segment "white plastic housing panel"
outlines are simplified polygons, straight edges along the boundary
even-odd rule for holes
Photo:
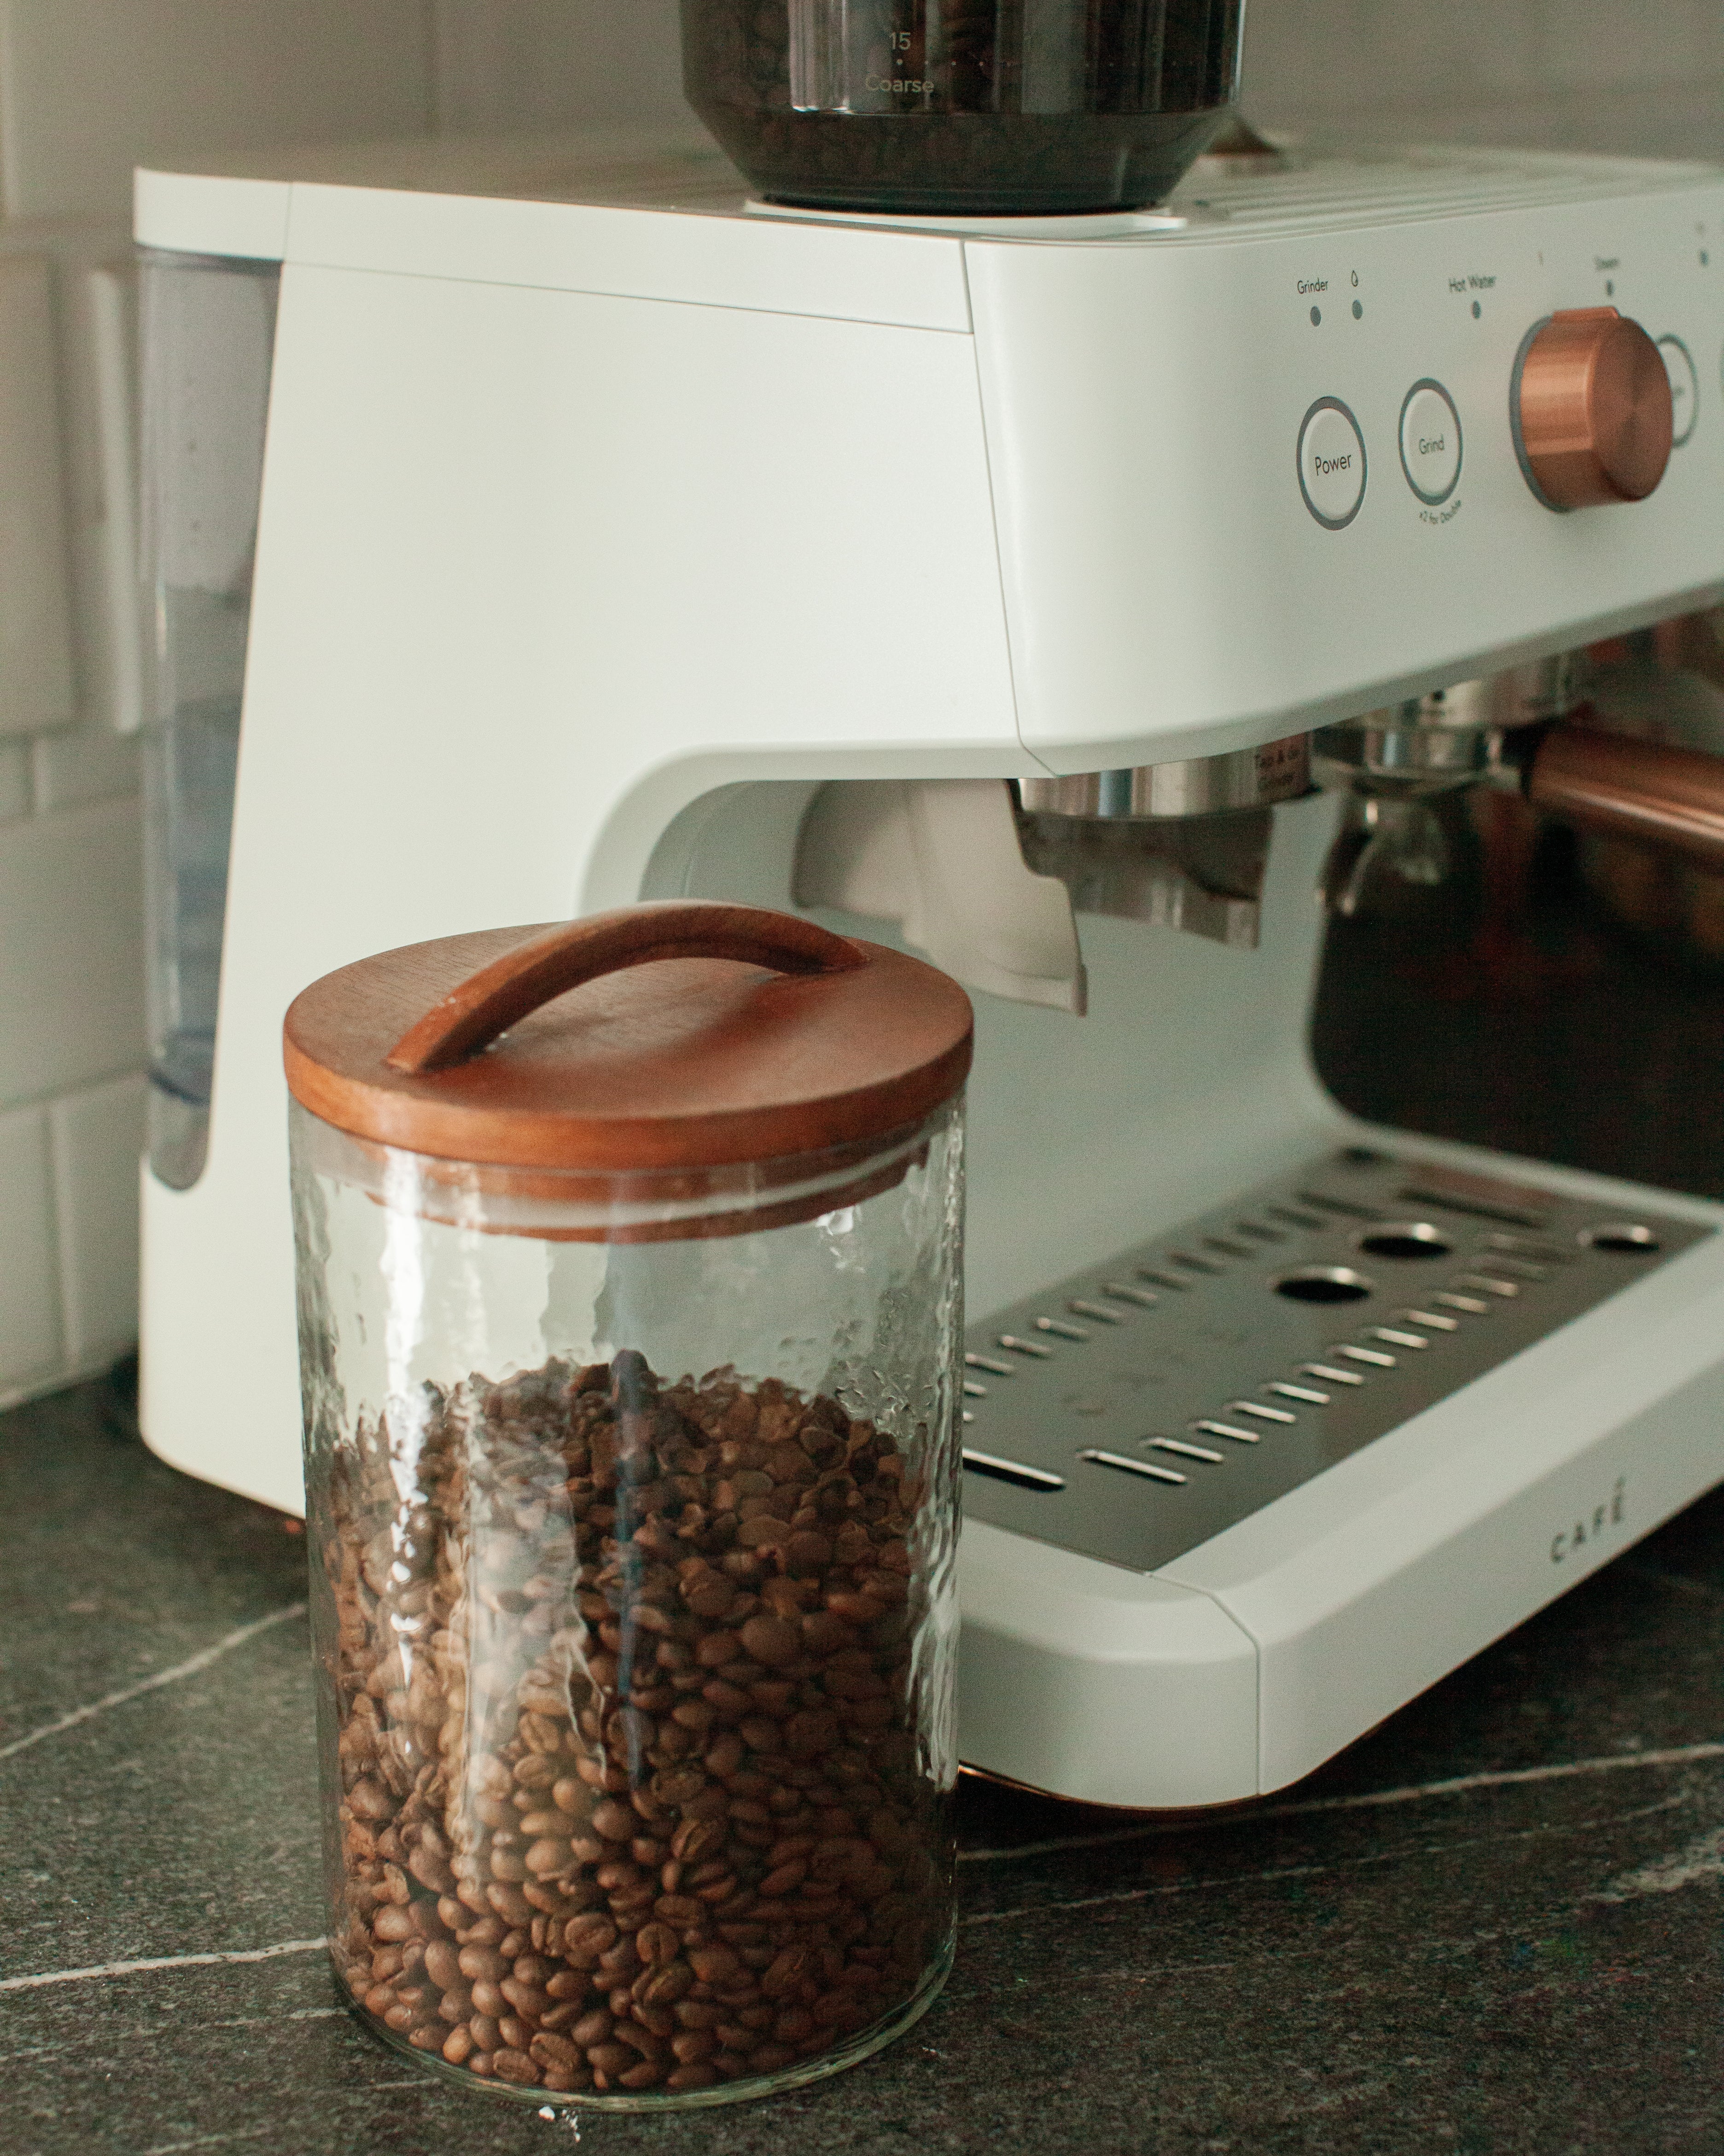
[[[747,214],[724,164],[675,144],[616,141],[603,153],[573,144],[510,170],[495,144],[461,154],[417,144],[371,154],[371,185],[304,153],[247,178],[141,174],[139,231],[151,243],[220,252],[225,245],[474,288],[487,281],[969,333],[981,372],[1022,746],[1056,772],[1116,767],[1244,746],[1709,601],[1724,590],[1724,526],[1710,509],[1724,482],[1724,416],[1717,409],[1724,281],[1724,183],[1702,168],[1455,151],[1327,162],[1219,186],[1220,208],[1191,203],[1189,225],[1075,239],[1029,239]],[[1557,516],[1534,501],[1513,454],[1508,406],[1514,359],[1526,331],[1554,309],[1612,303],[1693,354],[1701,384],[1698,424],[1647,503]],[[1332,530],[1310,513],[1295,468],[1301,420],[1323,398],[1346,407],[1362,440],[1367,484],[1357,516]],[[1434,379],[1453,401],[1465,441],[1458,487],[1439,505],[1421,500],[1401,470],[1399,421],[1409,391]],[[909,376],[892,386],[886,456],[908,439],[938,453]],[[696,454],[692,513],[712,516]]]
[[[653,844],[690,800],[737,777],[961,775],[1030,768],[1016,744],[977,395],[969,341],[940,332],[290,265],[284,275],[251,627],[208,1169],[183,1195],[146,1184],[145,1417],[151,1443],[177,1466],[292,1507],[300,1471],[280,1027],[285,1005],[307,981],[365,952],[486,922],[536,921],[634,900]],[[237,1452],[232,1399],[252,1403]]]
[[[1025,745],[1060,773],[1151,762],[1260,742],[1701,603],[1724,588],[1724,413],[1719,398],[1724,305],[1724,187],[1717,186],[1451,218],[1426,225],[1190,234],[1150,242],[1040,247],[973,241],[966,245],[1008,600],[1020,725]],[[1510,431],[1510,382],[1521,337],[1552,311],[1607,304],[1688,345],[1701,373],[1698,425],[1647,502],[1559,516],[1538,505],[1519,470]],[[1366,494],[1345,529],[1328,530],[1306,508],[1295,463],[1301,420],[1326,397],[1352,412],[1366,447]],[[1422,503],[1403,472],[1398,437],[1404,399],[1425,378],[1440,381],[1459,410],[1465,447],[1458,488],[1440,507]]]
[[[299,184],[294,188],[287,246],[288,260],[765,311],[965,332],[970,328],[962,249],[949,240],[878,229],[815,226],[736,216],[718,217]]]
[[[140,245],[166,250],[267,260],[281,260],[285,255],[292,189],[289,182],[246,177],[213,181],[203,175],[140,170],[134,177],[135,229]]]
[[[880,227],[823,224],[742,214],[739,181],[703,132],[683,138],[664,131],[455,143],[435,141],[299,151],[255,162],[250,177],[141,169],[136,179],[136,234],[144,244],[194,252],[227,252],[336,267],[760,310],[968,332],[970,321],[962,244],[954,238]]]
[[[958,1681],[960,1756],[969,1764],[1086,1802],[1125,1806],[1186,1806],[1229,1801],[1255,1789],[1258,1656],[1250,1637],[1207,1594],[1100,1564],[972,1521],[960,1537],[958,1570],[964,1621]]]

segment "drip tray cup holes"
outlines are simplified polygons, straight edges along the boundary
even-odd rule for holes
[[[1582,1231],[1579,1240],[1587,1246],[1608,1254],[1646,1255],[1657,1252],[1660,1246],[1659,1237],[1651,1229],[1639,1224],[1608,1223]]]
[[[1450,1255],[1452,1245],[1439,1229],[1426,1222],[1395,1223],[1376,1229],[1359,1237],[1357,1248],[1373,1255],[1398,1260],[1433,1260]]]
[[[1361,1301],[1373,1292],[1373,1283],[1365,1276],[1347,1267],[1312,1265],[1301,1268],[1280,1276],[1274,1283],[1276,1293],[1292,1300],[1311,1304],[1334,1304]]]

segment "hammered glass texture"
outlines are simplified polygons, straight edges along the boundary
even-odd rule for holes
[[[444,2071],[525,2097],[633,2108],[725,2102],[829,2072],[885,2042],[928,2004],[951,1962],[962,1119],[955,1101],[914,1133],[887,1188],[790,1225],[750,1230],[746,1175],[729,1232],[617,1243],[567,1239],[570,1202],[546,1199],[563,1239],[531,1233],[518,1196],[497,1233],[478,1179],[452,1202],[449,1164],[354,1142],[294,1107],[295,1194],[310,1541],[332,1957],[351,1998],[374,2029]],[[854,1154],[831,1170],[835,1195],[859,1188]]]

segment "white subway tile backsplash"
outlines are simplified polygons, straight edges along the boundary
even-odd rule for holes
[[[436,40],[438,126],[451,133],[481,133],[525,128],[552,128],[572,122],[603,125],[658,120],[687,122],[691,117],[680,93],[680,17],[673,0],[432,0]]]
[[[427,0],[5,0],[0,6],[0,174],[6,215],[126,217],[132,166],[151,158],[291,142],[351,140],[419,133],[431,125],[431,39]]]
[[[1542,54],[1543,81],[1550,87],[1618,88],[1662,81],[1678,82],[1716,63],[1713,32],[1718,0],[1659,0],[1659,5],[1627,4],[1627,0],[1547,0]]]
[[[33,253],[0,254],[0,735],[28,734],[69,725],[75,714],[60,407],[52,269],[46,257]]]
[[[42,1098],[138,1069],[143,1060],[141,822],[136,801],[117,801],[40,815],[0,829],[0,1106]]]
[[[121,735],[104,726],[89,726],[42,737],[33,743],[36,807],[44,812],[132,796],[138,791],[139,746],[135,737]]]
[[[121,1353],[136,1339],[137,1318],[139,1160],[144,1142],[145,1080],[138,1074],[59,1100],[49,1110],[59,1241],[66,1353],[74,1367],[89,1368]]]
[[[30,814],[33,798],[29,744],[23,742],[0,740],[0,824]]]
[[[1716,0],[1670,0],[1653,9],[1637,0],[1458,0],[1441,8],[1391,0],[1251,0],[1247,16],[1244,97],[1247,110],[1262,123],[1382,139],[1473,141],[1631,154],[1714,157],[1724,156],[1724,9]]]
[[[46,1115],[35,1107],[0,1114],[0,1404],[54,1376],[64,1358],[58,1291],[58,1269]]]

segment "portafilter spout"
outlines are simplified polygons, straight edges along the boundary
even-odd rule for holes
[[[1320,880],[1320,896],[1328,911],[1351,919],[1363,908],[1369,879],[1381,870],[1418,885],[1438,885],[1449,871],[1449,850],[1442,824],[1430,806],[1434,797],[1483,782],[1512,788],[1521,782],[1510,745],[1530,730],[1577,709],[1578,669],[1573,654],[1443,689],[1322,730],[1314,737],[1313,767],[1321,783],[1347,793],[1347,810]]]
[[[1557,820],[1682,855],[1703,868],[1724,873],[1724,757],[1617,733],[1588,723],[1582,661],[1573,654],[1441,691],[1321,731],[1315,738],[1314,767],[1323,783],[1347,791],[1348,808],[1323,872],[1320,892],[1329,911],[1350,918],[1362,907],[1368,876],[1381,866],[1415,884],[1440,881],[1447,856],[1442,830],[1429,805],[1434,795],[1480,783],[1520,793],[1532,805]]]

